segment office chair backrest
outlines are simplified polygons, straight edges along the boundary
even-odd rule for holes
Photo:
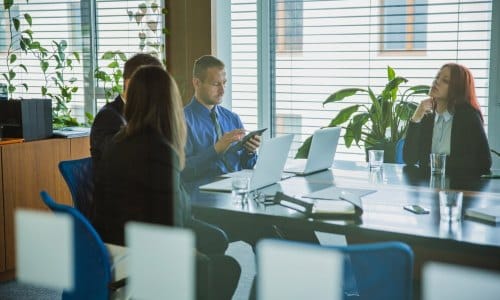
[[[454,265],[434,262],[425,263],[422,273],[422,279],[423,295],[422,299],[429,300],[447,299],[462,300],[474,299],[489,300],[496,300],[500,298],[500,273],[485,269],[481,269],[458,265]]]
[[[261,300],[287,299],[289,300],[318,299],[341,300],[343,295],[342,290],[342,277],[343,257],[341,253],[332,251],[327,248],[312,244],[278,240],[262,240],[257,245],[257,298]]]
[[[40,194],[44,203],[54,212],[70,215],[74,222],[74,249],[75,267],[74,271],[75,289],[71,291],[64,291],[62,300],[74,299],[109,299],[110,295],[108,285],[111,281],[111,270],[109,253],[100,237],[88,221],[78,210],[73,207],[56,203],[47,192],[43,191]]]
[[[71,193],[74,206],[88,219],[92,218],[93,204],[94,182],[93,176],[92,161],[91,157],[81,159],[64,161],[59,162],[58,166],[60,171],[68,186]]]
[[[400,242],[382,242],[384,243],[363,244],[330,248],[340,251],[344,254],[344,299],[351,299],[351,297],[357,299],[412,299],[413,252],[409,246]]]

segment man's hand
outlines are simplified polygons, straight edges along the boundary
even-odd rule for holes
[[[250,139],[243,145],[246,150],[250,153],[254,153],[256,150],[260,145],[260,137],[259,135],[255,135]]]
[[[245,133],[244,129],[236,129],[231,131],[224,134],[214,146],[216,153],[222,153],[226,151],[232,143],[240,140],[244,137]]]

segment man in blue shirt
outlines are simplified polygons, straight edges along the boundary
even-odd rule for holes
[[[186,147],[186,166],[182,173],[183,181],[190,182],[212,178],[219,175],[240,170],[253,168],[257,159],[255,151],[260,146],[260,137],[256,135],[247,142],[241,146],[236,143],[244,137],[245,131],[238,115],[221,106],[222,99],[227,81],[224,63],[214,56],[206,55],[196,59],[193,70],[193,83],[195,94],[191,101],[184,109],[188,132],[188,137]]]

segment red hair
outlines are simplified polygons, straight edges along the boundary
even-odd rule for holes
[[[447,63],[441,67],[441,71],[442,70],[447,67],[450,69],[450,82],[448,88],[448,97],[447,101],[448,105],[448,110],[453,111],[457,105],[469,105],[476,110],[480,114],[481,120],[484,121],[477,98],[475,91],[475,87],[474,80],[473,76],[470,70],[466,67],[462,65],[454,63]]]

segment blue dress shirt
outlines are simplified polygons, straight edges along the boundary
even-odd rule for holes
[[[193,97],[190,103],[184,108],[185,118],[187,126],[187,141],[185,150],[186,154],[186,165],[182,173],[182,177],[185,182],[190,182],[214,177],[228,172],[228,171],[222,159],[224,155],[226,163],[232,168],[232,171],[238,171],[242,169],[251,169],[255,164],[257,157],[255,153],[249,153],[243,148],[232,145],[225,153],[217,154],[214,147],[217,140],[217,134],[212,120],[210,115],[210,111]],[[214,107],[223,134],[236,129],[240,129],[244,128],[242,123],[238,115],[221,106],[217,105]]]

